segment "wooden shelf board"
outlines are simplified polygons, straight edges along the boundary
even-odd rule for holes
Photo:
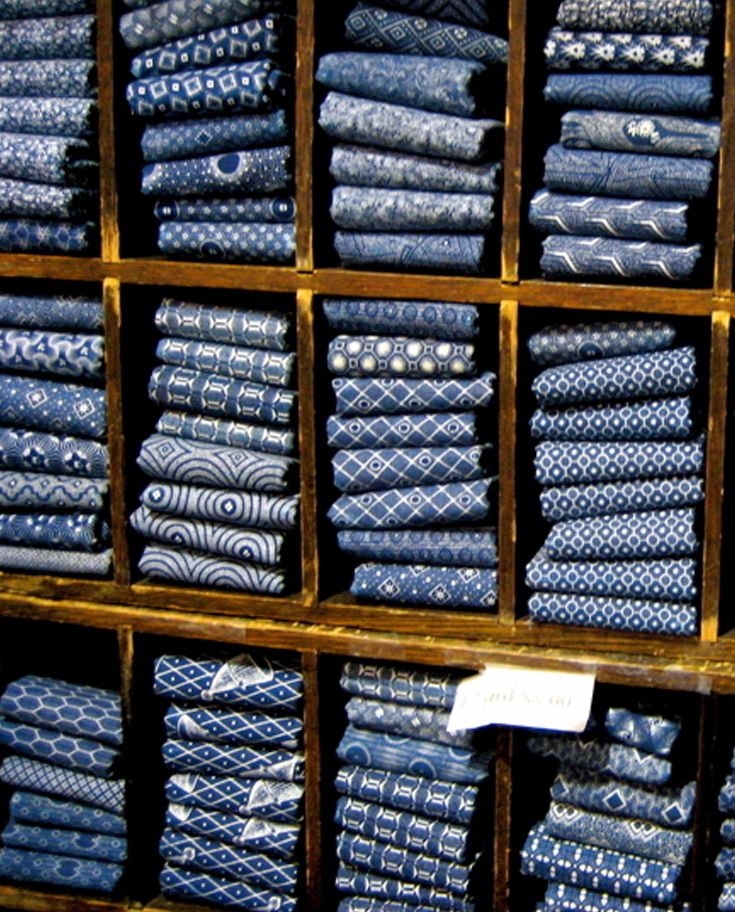
[[[0,276],[25,278],[99,282],[108,274],[112,266],[98,257],[77,257],[31,254],[0,254]]]
[[[20,912],[122,912],[129,909],[129,903],[126,899],[116,901],[75,893],[66,894],[53,891],[44,891],[31,886],[0,884],[0,908],[16,910]]]
[[[518,287],[518,299],[522,305],[583,309],[599,309],[677,314],[707,314],[716,309],[726,309],[710,290],[667,288],[580,283],[553,282],[541,280],[521,281]]]
[[[338,294],[394,298],[403,297],[432,300],[448,300],[473,303],[498,303],[503,295],[503,286],[498,278],[406,274],[337,269],[316,269],[311,275],[312,289],[319,294]]]
[[[225,288],[258,291],[295,292],[303,283],[300,275],[294,267],[255,266],[232,264],[214,264],[203,262],[175,261],[152,257],[123,259],[118,263],[112,263],[107,266],[108,274],[128,284],[164,285],[182,287]]]

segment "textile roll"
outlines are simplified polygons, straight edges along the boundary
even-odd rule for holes
[[[497,595],[497,574],[495,570],[467,567],[462,568],[416,565],[366,563],[357,565],[350,592],[357,597],[364,597],[407,604],[428,605],[446,608],[487,609],[495,606]]]
[[[528,600],[529,614],[533,620],[544,623],[570,624],[589,627],[667,635],[694,636],[698,630],[698,613],[695,605],[685,603],[547,593],[534,593]]]
[[[378,530],[343,530],[338,533],[339,548],[359,558],[379,561],[394,561],[405,564],[447,565],[465,567],[496,567],[498,562],[496,533],[494,529],[477,527],[464,528],[449,528],[443,529],[409,529],[384,531]]]
[[[470,340],[478,334],[479,311],[475,305],[445,302],[348,298],[325,298],[322,303],[324,313],[330,328],[341,332],[375,334],[398,334],[416,337],[439,337],[443,339]]]
[[[106,445],[81,437],[64,436],[3,426],[0,430],[0,465],[4,468],[30,472],[45,472],[51,474],[107,479],[109,472],[108,451]]]
[[[383,490],[414,486],[436,485],[476,480],[487,474],[483,464],[486,447],[476,446],[472,447],[420,448],[390,448],[343,450],[337,451],[332,460],[334,486],[340,491],[351,493],[374,490]]]
[[[470,234],[354,232],[336,231],[334,238],[335,249],[345,267],[369,266],[376,267],[399,267],[414,270],[429,270],[475,274],[483,271],[488,245],[485,235]]]
[[[122,864],[127,858],[127,838],[65,829],[30,826],[9,822],[0,835],[4,845],[20,849],[52,853],[73,858],[86,858]]]
[[[14,791],[10,799],[9,810],[11,819],[27,823],[58,826],[67,829],[121,836],[126,834],[126,821],[124,817],[98,808],[70,801],[59,800],[30,792]]]
[[[0,379],[0,420],[8,424],[63,434],[77,434],[98,439],[105,434],[107,423],[106,391],[86,386],[32,378],[3,375]]]
[[[0,130],[5,132],[76,137],[87,137],[94,131],[97,109],[93,99],[52,97],[16,97],[0,97]]]
[[[232,776],[209,776],[183,773],[171,775],[165,785],[165,795],[169,801],[182,805],[194,805],[244,816],[253,816],[280,822],[298,822],[302,816],[304,787],[298,783],[263,779],[243,779]]]
[[[692,35],[635,34],[626,32],[611,32],[571,30],[554,27],[549,32],[544,47],[547,68],[553,70],[625,70],[653,72],[697,72],[704,68],[709,48],[709,40],[704,37]]]
[[[65,333],[43,330],[0,328],[0,368],[7,370],[17,370],[33,373],[46,373],[90,379],[100,378],[103,372],[104,338],[97,335]]]
[[[402,413],[418,413],[463,410],[488,406],[494,397],[495,375],[485,371],[476,378],[444,380],[419,380],[384,378],[380,379],[358,378],[354,379],[338,378],[332,381],[336,402],[337,415],[380,415]]]
[[[215,306],[179,301],[165,297],[156,312],[155,317],[156,328],[164,335],[221,343],[284,351],[288,348],[289,321],[287,317],[265,311],[245,310],[235,307]]]
[[[164,411],[158,421],[155,430],[168,435],[244,448],[285,455],[293,451],[295,444],[294,433],[288,430],[236,421],[213,418],[203,415],[172,411]]]
[[[221,261],[285,263],[293,259],[295,249],[295,227],[291,224],[280,225],[268,223],[243,223],[229,224],[213,222],[165,222],[160,225],[158,239],[160,250],[173,256],[189,256]]]
[[[332,219],[339,228],[349,230],[388,231],[481,231],[490,229],[494,219],[494,201],[491,195],[428,192],[414,190],[371,188],[339,186],[333,191],[330,212]]]
[[[369,418],[330,416],[327,421],[327,441],[329,446],[345,450],[353,450],[368,447],[425,447],[470,446],[479,443],[475,412],[431,413],[423,415],[388,415]]]
[[[599,29],[607,31],[656,32],[667,34],[707,34],[711,26],[713,14],[713,8],[709,0],[648,0],[644,3],[629,3],[622,6],[612,6],[604,0],[561,0],[557,13],[557,19],[560,25],[566,28]]]
[[[171,770],[212,775],[236,775],[241,778],[272,779],[282,781],[303,781],[304,765],[303,754],[291,751],[271,749],[256,749],[244,746],[234,746],[215,743],[175,739],[170,739],[164,743],[162,750],[165,765]],[[182,806],[180,814],[191,816],[192,808]]]
[[[569,484],[589,482],[600,482],[685,475],[703,472],[704,461],[704,437],[689,441],[633,442],[543,442],[537,445],[534,463],[537,481],[543,484]],[[595,459],[599,462],[586,462]]]
[[[105,480],[29,472],[0,471],[0,508],[24,509],[102,511],[109,490],[109,482]]]
[[[107,779],[67,769],[28,758],[15,756],[6,758],[0,765],[0,780],[7,784],[22,789],[79,801],[110,811],[116,814],[122,814],[124,809],[124,781],[117,779]]]
[[[52,222],[27,218],[0,219],[0,252],[24,252],[66,254],[76,254],[88,250],[97,234],[97,227],[89,221],[80,224],[66,221]]]
[[[184,704],[170,703],[164,715],[164,726],[167,737],[231,743],[256,744],[272,744],[291,749],[297,749],[302,742],[303,722],[299,717],[279,717],[262,713],[237,711],[198,704]]]
[[[573,107],[591,108],[605,110],[678,114],[707,113],[712,103],[713,95],[712,76],[598,73],[568,74],[559,73],[548,75],[544,91],[545,101]]]
[[[254,886],[244,882],[194,871],[167,863],[163,868],[160,875],[161,888],[164,895],[214,904],[219,906],[239,908],[267,908],[276,912],[296,912],[296,900],[288,895]]]
[[[73,890],[89,890],[110,893],[115,889],[123,873],[123,867],[117,864],[96,860],[73,858],[66,854],[60,855],[5,847],[0,849],[0,876],[16,881],[56,885]]]
[[[33,545],[70,551],[96,551],[110,540],[110,530],[106,521],[98,513],[14,513],[0,512],[0,541],[27,546]]]
[[[239,198],[219,199],[200,198],[165,201],[157,201],[154,208],[154,215],[161,221],[187,221],[217,223],[222,222],[235,223],[289,223],[295,220],[295,200],[291,197],[262,198],[258,197],[243,197]]]
[[[549,441],[592,441],[659,440],[691,437],[693,429],[692,404],[690,396],[673,396],[662,399],[642,401],[609,406],[603,405],[578,408],[539,410],[535,411],[529,423],[532,436]]]
[[[48,573],[52,575],[103,576],[109,575],[112,565],[112,548],[97,552],[73,551],[60,551],[49,548],[28,547],[16,545],[2,545],[0,549],[0,566],[7,570],[16,570],[26,572]]]
[[[149,195],[164,196],[168,195],[195,196],[204,194],[227,195],[242,193],[270,193],[287,189],[291,180],[291,149],[288,145],[229,152],[219,155],[148,164],[144,166],[142,174],[142,193]]]
[[[534,363],[545,366],[665,350],[672,347],[676,338],[676,331],[672,325],[658,320],[626,320],[622,321],[599,321],[551,326],[534,333],[527,341],[528,351]]]
[[[453,673],[400,668],[356,661],[348,661],[344,663],[340,680],[340,687],[348,693],[413,706],[427,706],[446,709],[451,709],[456,696],[458,679]]]
[[[140,571],[147,576],[165,581],[275,595],[281,594],[285,590],[286,581],[283,573],[268,567],[263,567],[233,559],[201,553],[178,547],[170,547],[164,544],[149,544],[145,548],[138,564]]]

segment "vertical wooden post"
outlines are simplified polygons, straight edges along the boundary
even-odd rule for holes
[[[302,660],[305,699],[304,708],[304,747],[306,760],[305,773],[305,840],[307,909],[311,912],[322,912],[322,859],[321,826],[322,819],[321,766],[319,687],[319,656],[316,650],[310,650],[303,653]]]
[[[120,257],[120,238],[118,212],[118,200],[116,180],[116,163],[114,111],[115,107],[114,90],[114,37],[116,25],[113,15],[113,4],[108,0],[97,0],[96,6],[97,22],[97,56],[100,166],[100,210],[101,256],[105,262],[118,262]]]
[[[507,912],[510,908],[510,885],[512,865],[511,853],[512,787],[513,731],[505,729],[498,731],[496,745],[495,779],[494,850],[494,897],[493,908],[494,912]]]
[[[501,280],[508,282],[517,282],[519,277],[519,263],[520,241],[522,141],[523,128],[526,25],[526,0],[509,0],[509,55],[506,79],[505,145],[503,171]]]
[[[519,306],[517,301],[502,301],[500,307],[500,341],[498,457],[499,468],[498,495],[499,506],[498,519],[499,559],[499,621],[504,624],[513,624],[515,620],[516,558],[516,443],[515,439],[517,419],[516,392],[518,353],[518,328]]]
[[[722,113],[721,120],[721,145],[719,157],[719,177],[716,245],[714,271],[714,289],[716,294],[724,294],[733,290],[733,247],[735,243],[735,175],[732,170],[735,156],[735,6],[731,3],[727,3],[725,12]]]
[[[297,7],[296,63],[294,92],[295,112],[295,171],[297,212],[296,217],[296,270],[307,272],[313,269],[313,192],[312,187],[314,128],[314,86],[315,0],[299,0]]]
[[[314,373],[313,293],[307,289],[300,289],[297,293],[297,333],[299,408],[299,442],[301,497],[301,523],[302,591],[308,604],[314,605],[318,596],[317,509],[316,482],[316,464]]]

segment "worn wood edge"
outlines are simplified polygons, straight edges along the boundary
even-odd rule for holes
[[[511,891],[510,887],[513,868],[511,857],[512,793],[513,778],[512,773],[513,745],[513,733],[506,729],[500,729],[496,738],[494,823],[493,864],[494,871],[493,894],[493,912],[508,912],[511,904]]]
[[[0,908],[16,910],[20,912],[83,912],[88,909],[92,912],[122,912],[130,908],[128,900],[115,901],[72,893],[47,892],[20,885],[0,884]]]
[[[26,277],[66,281],[101,282],[108,273],[110,266],[98,257],[77,257],[35,254],[0,254],[0,277]]]
[[[312,289],[319,294],[342,294],[369,297],[399,298],[406,297],[414,299],[443,300],[481,304],[500,301],[502,294],[502,284],[498,278],[472,278],[456,276],[375,272],[335,269],[316,269],[310,276]]]
[[[520,282],[518,288],[518,298],[524,306],[542,306],[597,310],[614,309],[624,311],[682,314],[707,314],[716,309],[726,309],[710,289],[663,288],[643,286],[624,286],[584,283],[573,283],[534,280]],[[729,304],[734,302],[728,298]]]
[[[115,111],[114,60],[114,41],[115,27],[113,19],[113,4],[107,0],[96,0],[98,99],[98,137],[100,157],[99,179],[100,183],[100,243],[102,258],[108,262],[117,262],[120,254],[120,233],[116,176]]]
[[[498,574],[498,616],[501,624],[511,624],[515,621],[516,557],[517,521],[516,514],[516,440],[517,418],[516,389],[517,383],[519,304],[514,301],[502,301],[500,311],[500,360],[498,426],[498,463],[499,467],[498,510],[499,565]]]
[[[316,427],[315,422],[315,402],[314,381],[315,359],[313,319],[313,296],[310,290],[300,289],[297,293],[297,353],[300,484],[301,509],[300,509],[302,588],[307,603],[314,604],[317,598],[319,562],[317,543]]]
[[[505,142],[503,168],[502,230],[501,241],[501,277],[504,282],[518,282],[519,272],[522,179],[522,150],[526,55],[526,0],[509,0],[508,23],[509,46],[506,76]]]
[[[234,264],[215,264],[203,262],[175,261],[154,258],[122,259],[119,263],[105,264],[109,274],[127,284],[189,286],[208,288],[223,288],[258,291],[293,292],[304,285],[302,276],[293,267],[253,266]]]
[[[732,164],[735,157],[735,59],[733,55],[735,47],[735,9],[730,2],[726,5],[725,20],[725,34],[723,58],[723,85],[721,121],[721,142],[719,156],[719,175],[717,209],[717,226],[713,284],[716,293],[731,292],[733,285],[733,246],[735,242],[735,177],[733,173]]]
[[[296,165],[295,170],[296,192],[296,268],[300,271],[310,271],[313,267],[313,191],[314,103],[315,0],[302,0],[297,4],[296,25],[296,57],[294,95],[295,99],[295,147]]]
[[[320,730],[322,722],[319,699],[320,694],[319,679],[319,655],[314,648],[302,653],[302,669],[304,676],[304,751],[307,759],[305,771],[304,831],[307,908],[312,912],[319,912],[322,908],[322,863],[321,814],[322,784]]]

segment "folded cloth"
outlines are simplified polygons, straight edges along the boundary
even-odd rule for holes
[[[278,386],[288,386],[291,381],[295,357],[295,353],[284,353],[246,347],[228,345],[203,341],[166,337],[159,341],[156,351],[157,357],[163,362],[198,370],[206,371]]]
[[[278,716],[256,712],[244,712],[198,704],[185,704],[171,703],[167,708],[164,719],[166,737],[240,744],[271,744],[290,749],[297,749],[302,742],[303,724],[299,717]]]
[[[77,296],[33,296],[10,294],[0,294],[0,325],[40,329],[79,330],[89,331],[103,329],[103,308],[100,299]]]
[[[626,818],[613,818],[606,814],[601,814],[579,809],[569,805],[552,802],[544,822],[550,835],[577,841],[581,839],[589,843],[621,852],[634,854],[678,865],[685,865],[693,841],[693,832],[661,827],[649,822]]]
[[[476,162],[487,158],[501,138],[503,125],[500,121],[489,119],[476,119],[423,111],[410,107],[365,99],[331,90],[320,107],[319,124],[328,135],[340,141],[380,147],[417,154]]]
[[[588,909],[592,912],[603,912],[603,910],[618,910],[618,912],[649,912],[653,907],[650,902],[638,902],[608,894],[571,885],[550,883],[547,887],[543,908],[550,912],[563,909],[578,912],[582,909]],[[661,912],[674,912],[675,906],[665,906]]]
[[[94,100],[79,98],[41,97],[33,98],[18,96],[14,97],[0,97],[0,130],[7,132],[77,137],[88,136],[94,132],[97,112]]]
[[[71,254],[82,253],[89,249],[97,232],[96,226],[91,222],[77,223],[64,221],[56,222],[19,218],[0,220],[0,252],[21,252]]]
[[[96,552],[74,551],[60,551],[50,548],[29,547],[14,545],[0,546],[0,566],[6,570],[12,570],[45,573],[54,575],[93,576],[106,576],[111,572],[112,562],[112,549]]]
[[[288,454],[293,451],[295,444],[295,436],[293,431],[223,419],[211,418],[207,416],[173,411],[164,411],[158,421],[156,428],[159,432],[183,438],[246,448],[268,453]]]
[[[76,478],[64,475],[54,475],[31,472],[0,471],[0,508],[27,509],[98,511],[103,509],[109,488],[109,482],[99,479]]]
[[[624,708],[609,707],[605,717],[605,729],[608,736],[614,740],[663,756],[668,756],[681,731],[681,724],[677,720],[632,711]]]
[[[124,836],[126,832],[126,821],[123,816],[97,808],[70,801],[59,800],[29,792],[15,791],[10,798],[9,811],[12,820],[30,824],[39,824],[45,826],[57,826],[67,829],[119,836]]]
[[[225,745],[213,742],[170,739],[164,743],[162,750],[165,766],[175,771],[202,773],[209,775],[234,775],[244,778],[274,779],[282,781],[303,781],[304,761],[303,754],[291,751],[254,749],[249,747]]]
[[[19,756],[9,756],[0,765],[0,780],[9,785],[22,789],[57,796],[71,800],[75,800],[107,810],[119,815],[124,812],[124,781],[120,779],[108,779],[62,768],[58,766]]]
[[[695,350],[691,345],[666,351],[628,355],[594,360],[586,363],[561,365],[548,368],[534,378],[532,389],[540,407],[622,399],[648,398],[686,393],[695,387],[697,381]]]
[[[529,221],[537,230],[552,234],[568,234],[580,236],[605,236],[655,241],[682,242],[686,240],[689,203],[684,202],[617,198],[600,196],[584,196],[540,190],[532,198],[529,205]]]
[[[483,28],[489,24],[491,14],[484,0],[441,0],[393,0],[392,5],[422,15],[433,16],[463,25],[472,26]]]
[[[289,317],[274,312],[246,310],[240,308],[193,303],[164,298],[155,315],[155,323],[158,330],[164,335],[283,351],[288,349]]]
[[[556,325],[547,327],[533,334],[527,341],[528,352],[535,363],[544,366],[651,352],[669,348],[675,343],[676,331],[671,324],[654,320],[622,320]]]
[[[168,828],[163,831],[159,845],[160,855],[167,863],[249,884],[292,894],[297,887],[299,866],[265,854],[248,852],[224,842],[213,840]]]
[[[104,390],[86,386],[21,376],[0,375],[0,421],[7,424],[63,434],[77,434],[88,437],[99,438],[105,434],[107,422],[107,409],[106,394]]]
[[[468,342],[404,336],[354,335],[338,335],[329,342],[327,365],[330,373],[340,376],[358,377],[431,378],[448,379],[453,377],[470,376],[475,373],[475,345]]]
[[[413,852],[347,832],[341,832],[337,839],[337,860],[361,869],[435,887],[462,896],[467,892],[474,865],[466,865],[433,857],[429,855]]]
[[[117,750],[90,738],[77,737],[58,731],[0,717],[0,742],[19,754],[52,763],[59,766],[81,771],[86,771],[98,776],[110,777],[120,754]]]
[[[244,197],[240,198],[220,199],[199,198],[164,201],[157,201],[154,208],[155,217],[162,221],[225,223],[260,223],[267,224],[290,223],[294,221],[296,212],[295,201],[292,197]]]
[[[735,850],[731,848],[722,848],[715,859],[715,865],[718,877],[725,880],[732,880],[735,875]]]
[[[655,509],[679,508],[700,503],[704,498],[704,482],[702,477],[680,477],[676,478],[661,478],[570,486],[548,487],[542,490],[540,496],[543,517],[551,522],[618,513]]]
[[[282,27],[281,16],[273,15],[266,18],[254,19],[201,33],[143,51],[131,61],[130,70],[134,77],[138,78],[186,71],[263,57],[277,57],[280,49],[279,39]]]
[[[445,158],[433,158],[356,145],[337,144],[331,150],[330,173],[337,184],[346,185],[393,188],[409,190],[495,194],[498,189],[499,162],[473,164]]]
[[[353,51],[342,51],[323,55],[320,59],[315,79],[328,88],[350,95],[406,106],[410,108],[466,117],[476,116],[486,110],[488,93],[494,77],[491,71],[478,62],[446,57],[419,57],[397,53],[365,53]]]
[[[53,59],[84,58],[93,59],[95,55],[94,40],[95,16],[88,15],[44,17],[34,15],[33,19],[8,22],[0,22],[0,60],[23,59]]]
[[[260,819],[256,817],[241,817],[237,815],[191,806],[169,804],[166,814],[166,825],[181,831],[212,838],[248,849],[269,854],[286,859],[292,859],[299,837],[300,825],[279,823]]]
[[[145,548],[138,563],[139,570],[147,577],[164,581],[274,595],[281,595],[286,587],[286,578],[284,573],[269,567],[163,544],[149,544]]]
[[[690,826],[696,795],[696,783],[690,782],[678,789],[669,790],[641,788],[626,784],[616,779],[608,779],[586,773],[578,773],[570,769],[558,774],[551,787],[551,796],[554,801],[618,817],[628,817],[646,820],[668,827],[681,828]]]
[[[394,901],[405,903],[410,907],[408,911],[415,910],[419,912],[424,905],[428,905],[431,909],[448,910],[455,912],[474,912],[475,908],[473,903],[465,900],[459,895],[422,883],[413,882],[397,877],[389,877],[351,867],[341,863],[338,868],[335,885],[340,893],[356,893],[362,896],[376,899],[390,904]]]
[[[303,677],[296,667],[262,655],[242,654],[227,660],[208,658],[200,659],[179,655],[162,655],[155,660],[154,691],[157,695],[188,701],[203,701],[262,709],[269,707],[281,712],[299,712],[303,691]]]
[[[66,854],[59,855],[4,847],[0,849],[0,876],[15,881],[49,884],[68,888],[72,890],[90,890],[105,893],[112,893],[123,874],[123,867],[117,864],[96,860],[73,858]]]
[[[91,152],[88,141],[82,139],[66,137],[28,135],[11,133],[0,133],[0,175],[21,180],[55,184],[84,184],[89,177]]]
[[[388,415],[369,418],[330,416],[327,422],[328,445],[343,450],[353,450],[365,447],[431,447],[468,446],[479,443],[474,412],[447,413],[431,413],[420,415]]]
[[[0,178],[0,215],[24,217],[39,219],[62,219],[73,220],[88,217],[97,201],[96,195],[90,190],[80,187],[64,187],[48,184],[8,178]]]
[[[553,758],[568,766],[600,775],[609,775],[627,782],[641,783],[648,786],[661,785],[667,783],[671,777],[672,765],[670,761],[626,745],[595,740],[584,740],[580,737],[549,735],[533,736],[528,739],[528,747],[531,752],[540,756]]]
[[[556,883],[566,883],[599,890],[605,893],[658,903],[671,903],[677,898],[677,883],[681,875],[681,867],[631,854],[626,854],[574,841],[564,840],[551,836],[543,823],[532,826],[521,852],[521,872],[526,875],[540,878]]]
[[[28,18],[42,16],[49,16],[84,13],[92,11],[95,5],[90,0],[0,0],[0,19]]]
[[[429,192],[413,190],[364,187],[338,186],[333,191],[330,212],[333,221],[339,228],[348,230],[383,231],[485,231],[491,228],[494,218],[494,201],[492,195],[482,194]]]
[[[144,194],[160,196],[172,195],[177,196],[224,195],[258,193],[269,193],[286,189],[291,181],[291,148],[287,146],[271,146],[187,159],[149,163],[143,167],[141,189]]]
[[[331,381],[335,393],[337,414],[346,416],[359,415],[377,415],[453,411],[489,406],[494,396],[495,375],[487,371],[475,378],[442,380],[383,378],[378,379],[364,378],[338,378]]]
[[[390,807],[394,807],[428,817],[451,821],[458,824],[469,825],[473,817],[477,801],[477,786],[447,782],[400,773],[344,765],[339,771],[335,781],[336,792]]]
[[[260,146],[276,146],[287,142],[290,134],[286,112],[281,109],[260,114],[247,114],[168,121],[146,125],[141,140],[141,150],[145,161],[161,161],[190,158],[194,156],[236,151]]]
[[[159,366],[154,369],[149,380],[148,390],[151,400],[161,406],[173,406],[184,411],[201,412],[215,417],[250,418],[272,424],[289,424],[296,400],[296,393],[292,391],[257,383],[227,378],[217,374],[169,366]]]
[[[735,845],[735,819],[729,818],[724,820],[722,824],[721,823],[720,833],[726,845]]]
[[[337,803],[334,819],[336,824],[348,831],[397,847],[449,860],[466,861],[468,856],[469,829],[440,820],[433,820],[348,797],[341,797]]]
[[[656,74],[582,73],[578,74],[549,74],[543,93],[546,101],[573,107],[639,112],[660,112],[670,114],[707,113],[713,98],[712,76]]]
[[[472,567],[450,567],[385,563],[364,563],[357,565],[350,591],[354,596],[384,601],[448,608],[485,609],[493,607],[497,599],[497,574],[495,570]]]
[[[192,805],[245,816],[252,816],[284,823],[295,823],[301,819],[304,787],[296,783],[262,779],[243,779],[232,776],[207,776],[195,774],[174,774],[165,782],[165,794],[168,801],[181,805]]]
[[[709,47],[709,39],[697,35],[633,34],[628,32],[576,31],[554,27],[549,32],[544,47],[546,65],[549,70],[627,70],[678,72],[696,72],[704,68]]]
[[[507,63],[508,43],[504,39],[480,30],[425,16],[413,16],[360,2],[347,16],[345,22],[345,33],[347,41],[352,45],[375,51],[384,51],[422,56],[449,57],[476,61],[487,64]]]
[[[478,784],[488,777],[491,758],[490,752],[479,752],[463,748],[451,747],[427,741],[363,729],[348,725],[337,749],[338,758],[351,764],[455,782]]]
[[[103,372],[104,348],[104,337],[100,335],[69,333],[48,330],[0,327],[0,368],[33,373],[48,373],[85,378],[99,378]]]
[[[351,493],[366,491],[470,481],[483,477],[486,473],[483,457],[487,448],[480,446],[467,447],[388,448],[340,450],[335,453],[332,460],[335,487],[341,491]]]
[[[735,774],[731,773],[726,778],[721,788],[718,798],[718,807],[721,812],[726,813],[731,811],[735,811]]]
[[[88,439],[57,435],[7,427],[2,427],[0,431],[0,465],[4,468],[51,474],[99,478],[106,479],[109,473],[109,464],[107,447],[103,444]]]
[[[356,267],[371,265],[406,269],[477,274],[484,269],[487,242],[484,235],[476,234],[392,233],[386,232],[354,232],[336,231],[334,238],[334,247],[344,267]]]
[[[735,907],[735,883],[731,882],[726,882],[723,885],[718,901],[718,909],[722,912],[731,912]]]
[[[351,495],[344,494],[333,503],[328,512],[328,517],[337,528],[382,529],[462,523],[487,519],[490,509],[489,491],[491,480],[483,479],[475,481],[413,487]]]
[[[340,679],[340,687],[348,693],[369,698],[394,702],[412,706],[451,709],[454,702],[460,677],[454,673],[444,673],[411,668],[410,669],[348,660],[344,664]]]
[[[5,96],[36,98],[85,98],[92,97],[96,90],[96,66],[94,60],[77,59],[59,60],[37,60],[0,61],[0,95]]]
[[[696,635],[698,628],[698,615],[696,606],[688,603],[670,602],[548,593],[533,593],[528,602],[529,614],[532,620],[543,623],[569,624],[578,626],[659,634],[686,636]]]
[[[0,835],[4,845],[16,848],[71,856],[77,858],[87,858],[120,863],[127,859],[127,838],[72,830],[35,826],[31,826],[10,822],[5,827]]]
[[[141,503],[154,511],[190,518],[227,522],[237,525],[268,529],[287,530],[296,528],[299,502],[298,496],[276,496],[220,489],[181,485],[165,482],[156,482],[148,485],[141,494]]]
[[[349,721],[358,727],[396,734],[402,734],[423,740],[431,740],[452,746],[471,748],[473,744],[473,732],[469,731],[448,732],[449,712],[429,707],[406,706],[395,702],[369,699],[359,696],[353,696],[347,703],[345,710]]]
[[[690,558],[653,560],[575,560],[551,559],[545,549],[541,549],[526,566],[526,584],[530,589],[560,593],[574,593],[627,598],[693,601],[697,593],[696,580],[697,562]]]
[[[23,513],[0,513],[0,541],[29,546],[54,547],[63,550],[74,550],[89,551],[96,550],[111,539],[108,523],[97,513]]]
[[[401,335],[458,340],[470,340],[478,334],[479,311],[475,305],[445,302],[348,298],[325,298],[322,303],[324,314],[331,329],[349,333],[395,334]]]
[[[170,41],[251,19],[263,13],[277,10],[284,6],[283,0],[223,0],[215,6],[205,0],[165,0],[122,15],[119,24],[120,33],[128,48],[135,49],[152,47]]]
[[[692,403],[689,395],[655,400],[646,400],[615,405],[596,405],[579,408],[536,410],[529,423],[532,436],[546,440],[594,441],[658,440],[689,437],[692,433]]]
[[[472,527],[467,529],[441,528],[437,529],[357,530],[343,530],[338,533],[339,548],[359,558],[410,564],[447,565],[463,567],[496,567],[498,562],[496,530],[486,527]]]
[[[436,907],[422,906],[417,906],[412,903],[390,902],[386,902],[378,899],[360,896],[350,896],[341,901],[338,908],[338,912],[429,912]]]
[[[175,256],[188,256],[219,261],[286,263],[293,259],[295,248],[295,227],[291,224],[253,223],[187,222],[172,221],[160,223],[158,245],[161,252]]]
[[[268,909],[274,912],[296,912],[296,899],[291,896],[259,887],[242,881],[219,877],[210,874],[193,871],[188,868],[166,863],[160,873],[160,885],[164,895],[214,904],[218,906],[251,909]],[[187,3],[191,0],[182,0]]]
[[[562,27],[576,29],[599,29],[605,31],[658,32],[665,34],[707,34],[712,24],[713,8],[710,0],[648,0],[612,6],[605,0],[561,0],[557,13],[557,20]]]

